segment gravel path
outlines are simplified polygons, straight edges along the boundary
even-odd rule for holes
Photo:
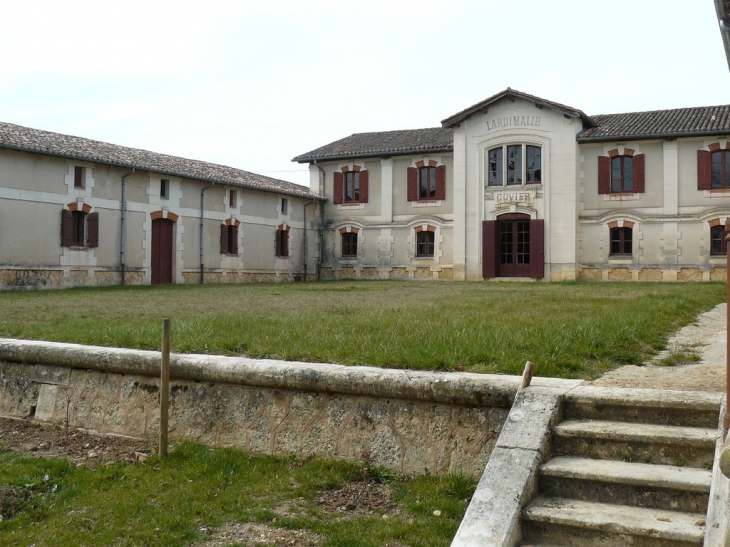
[[[661,353],[643,366],[624,366],[609,372],[597,380],[588,384],[600,386],[628,387],[679,390],[714,391],[724,391],[726,378],[726,304],[721,304],[713,309],[699,316],[695,322],[682,328],[670,339],[667,351]],[[657,366],[653,365],[672,351],[680,351],[684,348],[693,349],[701,354],[701,361],[695,363],[672,366]]]

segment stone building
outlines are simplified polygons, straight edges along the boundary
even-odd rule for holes
[[[293,280],[314,275],[321,198],[302,186],[224,166],[114,145],[82,138],[36,130],[0,122],[0,287],[63,287],[85,285],[238,282],[262,280]]]
[[[509,88],[446,119],[436,128],[355,134],[296,157],[293,161],[309,164],[311,191],[325,198],[321,267],[322,277],[423,278],[468,280],[521,278],[554,281],[582,279],[605,280],[725,280],[724,222],[730,213],[730,105],[590,116],[583,111]]]

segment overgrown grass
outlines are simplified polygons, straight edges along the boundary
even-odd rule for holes
[[[201,527],[215,528],[229,522],[261,523],[288,529],[306,529],[324,536],[323,546],[380,546],[392,541],[416,547],[449,545],[476,485],[475,479],[463,476],[423,477],[412,480],[394,478],[389,481],[398,509],[389,511],[387,520],[379,509],[370,514],[326,514],[316,500],[325,491],[340,488],[345,481],[369,479],[362,462],[336,462],[316,459],[305,461],[290,458],[248,455],[232,449],[211,449],[197,444],[185,443],[173,450],[167,459],[151,458],[142,464],[120,463],[108,466],[77,467],[67,461],[38,459],[0,451],[0,493],[6,487],[28,491],[32,494],[19,510],[0,521],[0,545],[9,547],[34,545],[59,547],[104,546],[186,546],[202,539]]]
[[[519,374],[527,359],[536,363],[536,375],[581,378],[591,377],[622,364],[640,364],[665,346],[670,333],[724,300],[724,283],[518,283],[375,281],[344,281],[312,283],[99,288],[57,291],[0,293],[0,336],[159,350],[162,317],[172,317],[172,351],[220,354],[430,370],[454,370]]]

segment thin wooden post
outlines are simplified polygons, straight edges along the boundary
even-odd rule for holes
[[[527,361],[524,368],[521,383],[516,393],[515,398],[515,402],[520,392],[531,384],[534,369],[534,365],[531,361]]]
[[[168,420],[169,398],[170,351],[170,319],[166,317],[163,321],[162,351],[161,366],[160,393],[160,425],[159,448],[159,456],[166,457],[168,453]]]

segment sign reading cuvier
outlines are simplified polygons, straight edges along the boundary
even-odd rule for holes
[[[535,194],[534,190],[528,191],[516,191],[500,192],[496,193],[494,197],[497,207],[513,204],[533,205]]]

